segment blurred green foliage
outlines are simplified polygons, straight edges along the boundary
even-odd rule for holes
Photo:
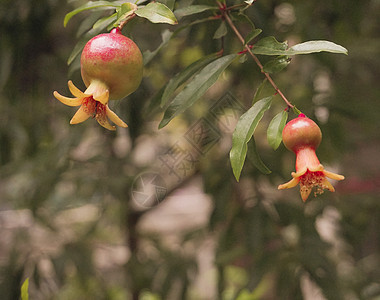
[[[67,82],[69,78],[80,86],[79,61],[75,59],[69,70],[67,59],[82,35],[91,29],[92,22],[109,14],[101,11],[75,16],[64,29],[63,22],[65,14],[84,3],[61,0],[1,0],[0,8],[0,299],[19,299],[23,282],[29,277],[29,299],[307,299],[310,283],[314,283],[327,299],[379,299],[380,295],[380,189],[379,129],[380,93],[378,82],[380,75],[380,5],[376,0],[353,1],[258,1],[245,12],[264,36],[275,36],[278,41],[288,40],[290,45],[309,40],[331,40],[349,49],[349,56],[325,53],[294,57],[286,69],[273,75],[278,86],[300,110],[318,122],[324,135],[318,154],[322,162],[336,166],[347,179],[336,187],[336,194],[326,193],[303,204],[296,190],[276,191],[277,184],[288,181],[295,157],[282,146],[273,152],[266,140],[266,129],[271,119],[286,107],[278,96],[255,132],[256,145],[263,160],[273,172],[265,176],[247,161],[238,184],[233,175],[228,156],[232,133],[221,129],[217,119],[210,117],[212,105],[229,94],[244,112],[250,106],[254,94],[264,77],[249,56],[244,63],[234,62],[223,74],[217,83],[200,101],[161,130],[156,129],[164,112],[159,106],[163,86],[176,74],[200,58],[223,49],[226,54],[237,53],[243,48],[230,29],[220,29],[221,20],[197,24],[178,32],[158,53],[154,52],[173,27],[165,24],[152,24],[144,20],[134,20],[124,28],[124,33],[133,38],[143,52],[153,54],[146,66],[144,79],[140,88],[126,100],[114,102],[113,108],[129,125],[128,129],[110,133],[91,121],[71,127],[68,122],[75,111],[54,100],[52,93],[55,89],[68,95]],[[174,239],[171,233],[145,230],[142,225],[150,215],[160,218],[155,211],[166,204],[168,197],[155,207],[136,207],[131,192],[141,171],[153,172],[166,150],[185,137],[199,120],[210,122],[220,139],[197,158],[198,162],[178,181],[166,181],[167,195],[179,194],[186,186],[198,184],[211,200],[211,208],[202,226],[178,227]],[[186,8],[190,3],[216,6],[213,1],[168,1],[162,1],[171,9]],[[178,26],[210,17],[209,10],[181,18]],[[211,275],[204,274],[204,256],[210,253]],[[252,28],[247,21],[237,25],[246,36]],[[261,93],[271,95],[274,91],[267,85]],[[209,240],[213,245],[201,256]],[[197,277],[207,281],[205,286],[197,282]],[[213,39],[216,31],[224,40]],[[265,64],[270,58],[260,57]]]

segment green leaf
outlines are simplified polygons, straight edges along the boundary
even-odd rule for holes
[[[263,91],[266,86],[267,80],[267,78],[265,78],[259,86],[256,91],[253,98],[252,104],[258,101],[261,96],[261,95]]]
[[[157,113],[158,109],[159,107],[160,109],[160,102],[164,91],[167,85],[165,85],[149,100],[149,104],[144,108],[144,114],[148,120],[151,116],[152,116]]]
[[[148,19],[150,22],[155,23],[165,23],[173,25],[178,23],[176,18],[173,12],[165,5],[161,3],[157,2],[152,2],[147,5],[136,10],[135,14],[141,17]]]
[[[220,75],[232,62],[238,55],[236,54],[229,54],[231,55],[224,56],[214,61],[209,64],[198,73],[194,78],[175,98],[168,107],[165,112],[163,118],[159,124],[159,128],[163,128],[165,126],[176,116],[184,111],[195,103],[218,79]]]
[[[29,298],[28,290],[29,284],[29,278],[26,278],[26,279],[22,285],[21,288],[21,300],[28,300]]]
[[[77,38],[81,37],[83,34],[90,30],[94,23],[95,23],[104,16],[104,12],[100,11],[96,12],[97,11],[93,11],[93,12],[84,18],[83,19],[80,23],[81,24],[77,27],[76,36]]]
[[[249,141],[252,137],[255,130],[259,122],[263,118],[264,112],[270,108],[271,103],[273,96],[269,96],[258,101],[245,113],[241,116],[237,124],[233,134],[232,141],[232,147],[230,153],[230,160],[234,175],[237,181],[239,181],[240,176],[247,153],[247,145]]]
[[[100,19],[96,22],[94,24],[92,28],[95,29],[99,28],[104,28],[104,23],[105,25],[106,23],[105,28],[106,26],[108,30],[108,27],[110,24],[115,22],[117,18],[117,13],[115,13],[109,16],[104,17]]]
[[[258,41],[254,46],[252,50],[253,54],[272,55],[286,55],[286,50],[288,46],[286,42],[279,42],[272,36],[268,37],[266,37]]]
[[[137,5],[136,4],[127,2],[128,3],[123,3],[117,10],[117,19],[113,26],[116,27],[123,21],[133,14],[137,9]]]
[[[161,107],[165,106],[165,105],[168,101],[170,97],[180,85],[181,85],[185,82],[192,76],[201,69],[210,63],[217,58],[219,54],[218,53],[214,53],[204,57],[193,63],[187,67],[182,71],[174,76],[168,83],[163,93],[161,100]]]
[[[284,110],[276,115],[271,121],[268,127],[267,132],[267,139],[270,146],[275,150],[278,148],[281,143],[282,139],[282,132],[286,124],[286,123],[288,116],[288,112]]]
[[[254,28],[255,30],[255,26],[250,17],[243,13],[244,8],[235,13],[233,12],[232,11],[231,16],[232,20],[235,21],[243,23],[247,23],[251,25],[253,31]]]
[[[228,32],[227,27],[224,21],[223,21],[218,28],[215,33],[213,37],[213,39],[219,39],[225,36]]]
[[[166,5],[169,9],[174,10],[176,0],[160,0],[159,2]],[[141,0],[138,2],[146,2],[146,0]]]
[[[266,63],[263,67],[263,71],[267,73],[277,73],[284,69],[290,62],[290,59],[286,56],[279,56],[275,58]]]
[[[262,32],[262,29],[255,29],[249,33],[246,37],[244,41],[244,45],[246,45],[256,37]]]
[[[205,11],[212,10],[218,10],[218,7],[205,5],[191,5],[193,6],[189,6],[175,10],[174,12],[175,16],[179,19],[183,17],[191,15],[200,13]]]
[[[147,65],[162,48],[167,45],[173,35],[173,33],[168,30],[164,30],[161,34],[162,38],[162,41],[160,45],[153,51],[148,50],[143,53],[143,57],[144,65]]]
[[[345,48],[339,45],[329,41],[319,40],[315,40],[317,41],[309,41],[298,44],[293,46],[287,51],[288,55],[303,54],[307,54],[325,51],[326,52],[336,53],[343,54],[348,54],[348,50]]]
[[[75,46],[70,55],[68,59],[67,64],[70,65],[79,54],[80,54],[84,47],[87,42],[93,37],[98,34],[114,22],[114,18],[109,18],[102,20],[102,22],[98,23],[96,27],[94,29],[94,27],[85,34],[81,39]]]
[[[86,10],[94,9],[96,8],[109,9],[116,8],[120,7],[120,3],[116,2],[102,1],[90,1],[85,4],[72,11],[67,14],[66,15],[64,19],[64,26],[65,28],[67,24],[71,18],[77,14]]]
[[[75,46],[68,59],[67,64],[70,65],[74,60],[81,52],[83,49],[85,45],[94,35],[86,34]]]
[[[255,137],[252,137],[248,144],[248,148],[247,155],[249,161],[253,163],[253,164],[258,170],[264,174],[270,174],[271,172],[271,170],[265,165],[260,156],[257,150],[256,145],[254,138]]]
[[[240,64],[241,63],[245,63],[246,62],[248,58],[247,59],[247,54],[246,53],[242,55],[241,55],[239,59]]]
[[[334,53],[346,54],[348,53],[347,49],[343,47],[332,42],[326,41],[309,41],[305,42],[295,45],[288,49],[287,48],[287,42],[280,43],[273,37],[267,37],[258,41],[254,46],[252,50],[253,54],[270,55],[284,55],[289,56],[294,55],[315,53],[324,51]]]

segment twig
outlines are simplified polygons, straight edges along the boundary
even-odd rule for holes
[[[257,65],[275,90],[285,102],[287,106],[293,109],[294,105],[289,101],[278,87],[269,74],[269,73],[265,72],[263,66],[257,57],[252,51],[249,45],[245,44],[244,38],[242,36],[232,21],[228,14],[228,10],[224,5],[217,1],[224,18],[227,22],[238,38],[242,43],[244,46],[246,50],[251,56]]]

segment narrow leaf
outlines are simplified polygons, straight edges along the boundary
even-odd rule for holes
[[[249,33],[246,37],[244,41],[244,45],[246,45],[256,37],[262,32],[262,29],[255,29]]]
[[[103,28],[105,23],[106,25],[106,27],[110,24],[116,21],[117,17],[117,13],[115,13],[109,16],[104,17],[100,19],[96,22],[94,24],[92,28],[95,29],[99,28],[99,27]]]
[[[177,24],[177,20],[173,12],[165,5],[161,3],[157,2],[152,2],[147,5],[138,9],[135,11],[136,15],[148,19],[150,22],[155,23],[165,23],[173,25],[173,24]]]
[[[183,17],[191,15],[200,13],[205,11],[212,10],[218,10],[218,7],[205,5],[191,5],[193,6],[189,6],[175,10],[174,12],[175,16],[179,19]]]
[[[98,8],[109,9],[116,8],[120,6],[120,4],[116,2],[102,1],[90,1],[85,4],[72,11],[67,14],[66,15],[64,19],[64,26],[65,28],[67,24],[71,18],[77,14],[86,10],[88,10]]]
[[[207,18],[198,19],[189,23],[187,23],[179,27],[174,31],[173,35],[177,35],[182,31],[192,26],[203,23],[213,21],[217,21],[218,19],[211,17],[205,17]]]
[[[225,36],[228,32],[227,27],[224,21],[223,21],[218,28],[215,33],[213,37],[213,39],[219,39]]]
[[[97,12],[95,11],[93,12],[83,19],[77,29],[76,33],[76,37],[79,38],[85,33],[90,30],[90,29],[93,25],[95,23],[104,16],[104,12],[100,11]]]
[[[263,71],[267,73],[277,73],[284,69],[290,63],[290,59],[286,56],[279,56],[267,62],[263,67]]]
[[[149,104],[144,108],[144,115],[148,118],[158,112],[158,108],[160,108],[160,102],[164,91],[167,85],[165,85],[149,100]]]
[[[270,174],[271,172],[271,170],[265,165],[260,156],[257,150],[256,145],[254,138],[255,137],[252,137],[248,144],[248,149],[247,156],[249,161],[253,163],[253,164],[258,170],[264,174]]]
[[[257,42],[254,46],[252,50],[253,54],[270,55],[284,55],[289,56],[294,55],[315,53],[322,52],[322,51],[334,53],[346,54],[348,53],[347,49],[343,47],[332,42],[326,41],[309,41],[305,42],[295,45],[288,49],[287,48],[287,42],[280,43],[273,37],[266,37]]]
[[[249,141],[252,137],[255,130],[259,122],[262,118],[266,110],[269,110],[273,96],[269,96],[258,101],[245,113],[241,116],[237,124],[233,134],[232,141],[232,147],[230,153],[230,160],[234,175],[237,181],[239,181],[240,175],[243,167],[247,152],[247,145]]]
[[[26,278],[26,279],[22,285],[21,288],[21,300],[29,300],[29,295],[28,291],[29,285],[29,278]]]
[[[68,59],[67,64],[70,65],[74,60],[81,52],[88,40],[89,40],[95,35],[87,35],[81,39],[75,46]]]
[[[255,26],[250,17],[248,16],[244,13],[243,12],[244,9],[242,9],[235,13],[232,12],[231,15],[232,20],[235,21],[243,23],[246,23],[250,24],[252,29],[255,29]]]
[[[171,103],[165,112],[163,118],[159,124],[159,128],[166,126],[174,117],[183,112],[197,101],[218,79],[220,75],[232,62],[237,56],[237,54],[229,54],[231,55],[224,56],[214,61],[209,64],[198,73],[194,78],[175,98]]]
[[[266,77],[259,86],[256,91],[253,98],[252,104],[257,102],[260,99],[262,92],[264,89],[266,85],[267,81]]]
[[[289,55],[302,54],[306,54],[320,52],[324,51],[327,52],[344,54],[348,55],[348,50],[345,48],[339,45],[329,41],[317,40],[315,41],[309,41],[292,46],[288,51]]]
[[[282,140],[282,132],[286,124],[287,119],[288,117],[288,113],[284,110],[276,115],[271,121],[268,127],[267,134],[267,139],[270,146],[275,150],[278,148]]]
[[[70,65],[79,54],[80,54],[84,47],[87,42],[93,37],[98,34],[114,22],[114,18],[106,18],[108,19],[104,19],[101,23],[98,23],[96,27],[89,30],[81,39],[75,46],[70,55],[68,59],[67,64]]]
[[[201,69],[210,63],[218,57],[218,53],[214,53],[204,57],[193,63],[187,67],[182,71],[174,76],[168,83],[166,87],[162,96],[161,103],[161,107],[165,106],[169,99],[178,87],[188,80],[188,79]]]
[[[162,38],[162,41],[160,45],[153,51],[148,50],[143,53],[143,59],[144,65],[147,65],[162,48],[167,45],[173,35],[173,33],[168,30],[164,30],[161,34]]]

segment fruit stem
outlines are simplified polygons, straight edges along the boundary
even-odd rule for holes
[[[120,23],[117,27],[121,31],[126,24],[135,17],[137,16],[135,15],[137,14],[133,13],[128,16],[122,21]]]
[[[265,72],[263,66],[257,57],[252,51],[250,46],[246,44],[245,43],[244,39],[232,21],[228,14],[228,10],[224,5],[217,1],[218,5],[223,16],[237,37],[242,43],[244,45],[245,49],[251,56],[257,65],[275,90],[277,94],[281,95],[280,96],[284,101],[288,107],[293,109],[294,105],[289,101],[278,87],[269,74],[269,73]]]

